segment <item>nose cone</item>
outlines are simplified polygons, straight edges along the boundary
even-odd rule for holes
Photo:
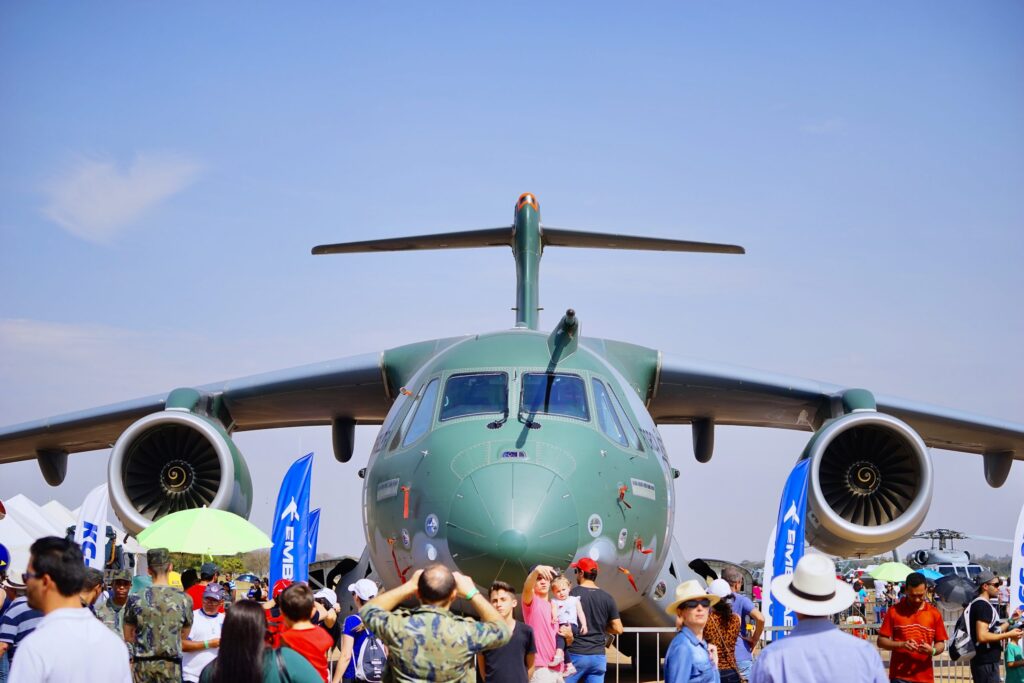
[[[520,587],[532,565],[544,564],[565,568],[576,553],[578,541],[578,522],[573,499],[563,479],[546,467],[524,462],[502,462],[479,468],[463,479],[454,497],[449,516],[448,543],[453,558],[461,571],[469,575],[481,586],[499,578]]]

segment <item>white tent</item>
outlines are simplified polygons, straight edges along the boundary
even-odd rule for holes
[[[64,536],[66,529],[53,524],[44,513],[40,506],[22,494],[18,494],[4,502],[9,517],[14,517],[20,526],[35,539],[47,536]]]
[[[22,527],[14,516],[9,514],[4,518],[0,520],[0,544],[4,545],[11,554],[11,565],[6,569],[12,580],[21,583],[21,575],[27,568],[29,556],[29,547],[37,539]]]
[[[77,516],[56,500],[52,500],[42,505],[41,509],[44,514],[51,523],[57,528],[66,530],[66,528],[75,524],[77,520]]]
[[[11,552],[11,566],[7,569],[11,579],[20,583],[21,573],[26,570],[29,557],[29,548],[36,539],[48,536],[66,537],[67,527],[77,524],[79,509],[69,510],[59,502],[54,500],[40,506],[21,493],[3,502],[8,515],[0,521],[0,542]],[[124,530],[116,524],[117,519],[108,508],[108,523],[114,531],[125,553],[136,554],[146,552],[133,537],[126,539]]]

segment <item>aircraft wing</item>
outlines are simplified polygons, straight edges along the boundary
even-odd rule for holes
[[[357,424],[378,424],[382,422],[392,402],[386,388],[382,354],[375,353],[334,360],[195,387],[199,392],[212,397],[220,397],[237,430],[329,424],[336,418],[354,419]],[[38,451],[56,450],[71,453],[108,448],[127,427],[141,417],[164,409],[168,393],[0,428],[0,463],[36,458]]]
[[[648,408],[657,423],[682,424],[711,419],[715,424],[770,427],[814,431],[827,419],[840,413],[841,396],[849,387],[719,364],[662,356]],[[1014,452],[1014,459],[1024,460],[1024,425],[902,399],[876,395],[877,410],[905,421],[918,432],[927,445],[948,450],[976,453]]]

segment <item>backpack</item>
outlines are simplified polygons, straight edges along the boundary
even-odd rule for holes
[[[970,634],[970,608],[977,600],[986,598],[975,598],[966,608],[955,624],[948,649],[950,659],[955,662],[965,663],[971,661],[977,653],[975,644]],[[993,608],[993,622],[988,626],[993,627],[998,617]]]
[[[383,642],[376,636],[366,629],[366,636],[363,641],[354,667],[356,679],[367,681],[371,683],[379,683],[382,679],[387,666],[387,651]]]

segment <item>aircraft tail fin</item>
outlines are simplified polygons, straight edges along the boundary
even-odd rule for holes
[[[471,248],[477,247],[514,246],[514,226],[474,230],[320,245],[312,249],[313,255],[396,251]],[[547,227],[540,227],[540,233],[542,246],[682,252],[741,254],[745,253],[744,247],[736,245],[573,230]]]
[[[540,205],[532,193],[522,193],[515,206],[514,221],[512,226],[456,232],[319,245],[312,249],[312,255],[507,246],[512,249],[516,264],[516,326],[538,330],[538,284],[540,257],[545,247],[570,247],[735,254],[746,253],[741,246],[725,244],[570,230],[540,226]]]

